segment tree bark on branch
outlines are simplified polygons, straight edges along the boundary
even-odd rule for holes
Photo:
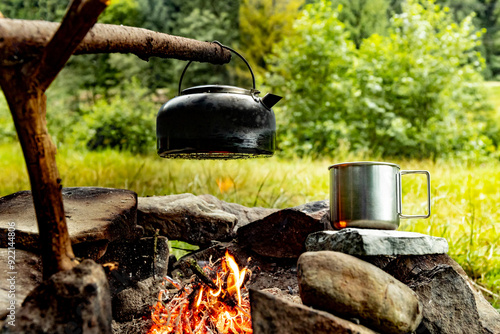
[[[30,61],[12,66],[0,66],[0,84],[10,108],[24,155],[30,181],[38,225],[44,278],[48,278],[53,274],[62,270],[69,270],[77,264],[72,248],[65,217],[62,196],[62,187],[55,159],[56,148],[48,133],[46,122],[46,100],[45,91],[57,75],[71,55],[76,47],[96,21],[99,15],[106,7],[106,0],[74,0],[69,7],[60,27],[38,56]]]
[[[73,0],[61,24],[36,21],[13,20],[0,18],[0,84],[10,108],[24,155],[30,180],[38,226],[44,279],[59,271],[71,269],[76,264],[66,223],[62,198],[62,186],[55,160],[56,148],[49,135],[46,123],[46,99],[45,92],[75,50],[79,53],[109,53],[114,52],[133,53],[144,59],[152,56],[218,63],[230,62],[230,52],[213,43],[207,43],[156,33],[143,29],[106,25],[98,25],[88,34],[100,14],[106,7],[108,0]]]
[[[191,60],[216,64],[221,64],[229,62],[232,54],[226,49],[221,48],[218,44],[203,42],[192,39],[156,32],[141,28],[103,24],[95,24],[85,37],[75,49],[74,54],[121,53],[131,53],[146,61],[151,57],[172,58],[182,60]],[[15,19],[0,20],[0,65],[11,65],[31,60],[39,55],[61,24],[53,22],[21,20]]]

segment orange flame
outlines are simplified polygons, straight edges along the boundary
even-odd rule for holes
[[[162,289],[159,294],[158,301],[153,308],[152,315],[153,325],[148,332],[153,334],[188,333],[206,334],[213,333],[235,334],[240,333],[252,333],[249,298],[244,285],[246,276],[251,272],[246,268],[240,270],[233,256],[227,250],[225,256],[219,263],[211,263],[203,268],[205,273],[209,277],[215,275],[213,281],[217,289],[213,289],[206,285],[192,283],[183,287],[169,278],[165,278],[177,287],[180,291],[165,304],[165,293]]]

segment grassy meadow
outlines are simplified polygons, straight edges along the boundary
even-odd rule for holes
[[[312,201],[327,199],[329,191],[328,165],[345,161],[368,160],[380,160],[375,158],[347,153],[320,159],[283,159],[278,156],[268,159],[225,161],[202,161],[166,160],[153,155],[139,155],[111,150],[92,152],[62,146],[57,153],[58,167],[65,187],[78,186],[93,186],[131,189],[141,196],[164,195],[183,193],[212,194],[225,201],[238,203],[247,206],[259,206],[275,208],[291,207]],[[400,165],[402,169],[422,169],[430,171],[432,180],[432,214],[430,219],[403,220],[399,230],[413,231],[446,238],[450,247],[449,254],[458,262],[483,290],[485,296],[496,308],[500,309],[500,192],[500,161],[479,162],[415,160],[389,160]],[[23,157],[18,143],[6,142],[0,144],[0,197],[21,190],[30,188]],[[418,214],[426,210],[425,177],[409,175],[403,177],[404,205],[404,214]],[[492,102],[500,108],[500,85],[492,84],[487,87],[492,93]]]
[[[122,188],[133,190],[140,196],[163,195],[189,192],[195,194],[212,194],[223,200],[249,206],[257,206],[283,208],[328,198],[329,186],[328,166],[342,161],[368,160],[368,158],[348,155],[319,160],[286,160],[278,158],[231,161],[199,161],[167,160],[154,156],[140,156],[113,151],[83,152],[61,149],[58,154],[58,165],[64,186],[92,186]],[[500,201],[500,163],[467,164],[449,161],[443,162],[421,161],[393,161],[405,169],[425,169],[430,171],[432,180],[432,214],[430,219],[403,220],[400,230],[413,231],[446,238],[449,242],[450,249],[449,253],[477,283],[486,289],[485,295],[496,307],[500,308],[500,214],[498,207]],[[30,189],[22,156],[18,144],[2,144],[0,148],[0,197],[24,189]],[[403,176],[404,210],[406,214],[417,214],[425,211],[426,190],[424,176]]]

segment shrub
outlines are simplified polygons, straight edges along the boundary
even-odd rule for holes
[[[312,151],[319,153],[327,152],[331,148],[336,146],[336,142],[348,133],[347,125],[343,116],[349,107],[353,89],[351,70],[354,59],[355,46],[348,38],[343,25],[338,19],[338,13],[327,3],[322,1],[313,5],[307,5],[294,25],[294,34],[282,42],[276,50],[277,55],[268,59],[271,66],[267,82],[285,98],[280,108],[276,108],[279,131],[279,145],[282,150],[296,153],[302,155]]]
[[[152,96],[147,94],[145,88],[141,88],[137,80],[132,80],[131,84],[127,85],[117,94],[108,99],[104,98],[100,98],[93,104],[83,109],[83,122],[79,128],[78,126],[75,130],[80,140],[84,140],[88,149],[93,150],[97,150],[105,148],[112,148],[122,150],[127,150],[134,153],[146,153],[154,150],[155,144],[155,116],[160,106],[152,100]]]
[[[403,7],[403,13],[392,17],[387,36],[374,35],[362,41],[359,50],[355,49],[338,18],[338,10],[325,1],[308,5],[294,27],[295,34],[285,40],[275,50],[269,83],[286,97],[286,105],[278,111],[281,128],[286,130],[280,132],[280,147],[300,155],[309,154],[317,155],[334,151],[341,142],[348,142],[352,150],[367,151],[383,156],[433,157],[466,152],[473,147],[486,154],[492,151],[492,141],[487,139],[485,129],[490,128],[490,107],[485,103],[486,97],[480,72],[485,62],[475,50],[479,43],[481,34],[475,30],[470,16],[458,24],[454,23],[451,14],[431,1],[409,0]]]

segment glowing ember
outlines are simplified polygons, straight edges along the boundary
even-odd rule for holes
[[[251,273],[246,267],[240,271],[233,257],[226,251],[225,257],[215,263],[211,262],[203,268],[204,274],[213,281],[214,285],[202,283],[198,280],[183,286],[169,278],[166,279],[180,291],[170,299],[163,290],[159,292],[158,301],[153,309],[152,315],[153,325],[148,333],[158,334],[177,333],[206,334],[225,333],[252,333],[250,310],[250,305],[247,292],[244,286],[246,279]]]

